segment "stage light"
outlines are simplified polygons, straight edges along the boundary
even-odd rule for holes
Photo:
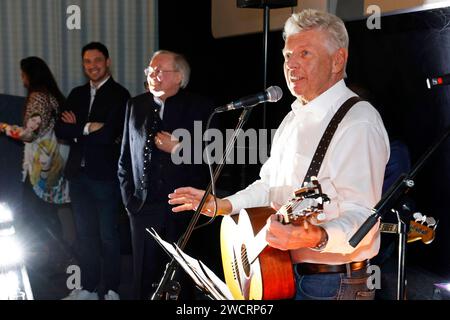
[[[5,205],[1,203],[0,204],[0,238],[3,236],[11,236],[15,234],[15,230],[13,226],[13,216],[11,210]]]
[[[13,216],[11,210],[5,205],[0,203],[0,268],[4,269],[5,267],[14,265],[22,263],[22,251],[16,239],[15,234],[15,230],[13,224]]]
[[[23,257],[22,250],[15,237],[7,236],[0,236],[0,268],[4,268],[9,266],[13,266],[19,264],[23,262]]]
[[[2,284],[0,287],[0,300],[16,300],[17,296],[23,297],[21,296],[23,295],[16,290],[19,286],[19,280],[16,272],[14,271],[9,271],[0,275],[0,283]],[[24,299],[19,299],[22,300]]]
[[[438,300],[450,300],[450,283],[435,283],[434,286],[435,287],[434,290],[433,299]]]
[[[13,221],[13,216],[11,210],[5,204],[1,203],[0,204],[0,229],[4,227],[1,225],[11,224]]]
[[[6,205],[0,203],[0,300],[32,300],[33,296],[30,284],[24,261],[23,253],[16,234],[13,223],[13,214]]]

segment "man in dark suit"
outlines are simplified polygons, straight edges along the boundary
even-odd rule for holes
[[[86,75],[90,81],[86,84],[72,90],[66,102],[61,118],[56,127],[58,137],[71,141],[71,148],[65,172],[70,184],[70,192],[77,233],[78,248],[80,260],[82,289],[75,289],[66,299],[83,300],[97,300],[100,282],[102,258],[105,299],[110,300],[120,299],[117,293],[120,280],[120,242],[118,224],[120,206],[119,187],[117,177],[117,166],[120,149],[120,141],[126,104],[130,96],[129,92],[112,78],[109,69],[111,62],[107,48],[102,43],[94,42],[85,46],[82,51],[83,66]]]
[[[177,166],[172,159],[172,155],[180,151],[180,142],[172,134],[175,129],[185,129],[194,137],[194,121],[201,121],[205,126],[212,104],[208,99],[184,91],[189,81],[190,68],[187,62],[181,55],[168,51],[159,51],[154,54],[146,71],[149,91],[130,100],[127,107],[119,168],[119,176],[123,201],[130,215],[134,265],[134,288],[135,298],[144,299],[153,293],[152,284],[159,282],[168,259],[166,254],[144,229],[153,227],[162,238],[169,242],[176,242],[185,230],[190,219],[189,215],[173,215],[166,197],[176,188],[190,182],[196,185],[204,186],[208,180],[208,170],[201,164],[183,163]],[[182,286],[182,298],[192,297],[187,294],[191,283],[186,281]]]

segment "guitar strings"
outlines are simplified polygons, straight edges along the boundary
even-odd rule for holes
[[[249,262],[248,257],[247,251],[245,246],[241,248],[241,252],[242,264],[243,268],[249,268],[251,264],[253,264],[254,261],[256,261],[256,257],[252,262]],[[305,199],[301,197],[297,197],[297,198],[291,200],[289,203],[282,207],[286,208],[286,210],[295,210],[299,206],[301,201]]]
[[[301,205],[302,201],[306,199],[305,197],[297,197],[293,199],[289,201],[290,202],[278,210],[279,211],[283,208],[285,208],[288,212],[290,209],[292,213],[293,212]],[[244,268],[244,269],[249,268],[250,265],[255,261],[256,261],[256,257],[252,262],[249,262],[248,257],[247,251],[245,246],[241,247],[241,252],[242,264]]]

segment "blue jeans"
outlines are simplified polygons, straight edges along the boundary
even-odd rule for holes
[[[375,290],[370,290],[367,285],[367,280],[371,274],[366,273],[366,268],[357,271],[353,271],[349,274],[345,273],[325,273],[309,275],[300,275],[294,267],[296,280],[296,300],[373,300],[375,296]]]
[[[114,180],[106,181],[95,180],[88,177],[86,174],[82,173],[69,181],[70,185],[70,193],[77,234],[77,247],[80,261],[81,275],[81,282],[83,289],[91,291],[98,289],[101,277],[101,270],[103,271],[104,287],[106,293],[109,289],[117,292],[120,281],[120,268],[121,264],[120,247],[120,237],[118,225],[119,220],[120,200],[120,194],[118,182]],[[103,268],[101,268],[102,264],[103,257]]]

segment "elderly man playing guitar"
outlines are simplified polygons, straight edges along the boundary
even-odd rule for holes
[[[378,253],[380,240],[378,226],[374,227],[355,249],[348,244],[349,240],[371,213],[371,208],[380,200],[385,168],[389,155],[389,140],[380,116],[370,103],[363,101],[347,87],[343,80],[348,56],[348,36],[344,23],[338,17],[324,12],[308,9],[292,15],[286,22],[284,29],[284,72],[288,87],[295,98],[292,108],[279,127],[274,139],[270,157],[261,170],[259,179],[245,189],[229,197],[217,200],[217,212],[221,215],[233,215],[239,213],[241,209],[267,206],[272,203],[283,205],[292,199],[294,192],[316,177],[323,191],[331,201],[324,204],[322,220],[308,218],[302,223],[287,223],[276,214],[271,215],[264,230],[265,240],[269,247],[289,252],[295,284],[293,293],[278,298],[317,299],[374,299],[374,290],[367,285],[369,260]],[[185,186],[169,194],[169,204],[176,205],[172,210],[176,212],[195,209],[205,192]],[[210,216],[215,210],[213,199],[211,195],[201,212]],[[274,297],[266,293],[260,297]],[[243,294],[242,298],[249,298],[249,294]]]

